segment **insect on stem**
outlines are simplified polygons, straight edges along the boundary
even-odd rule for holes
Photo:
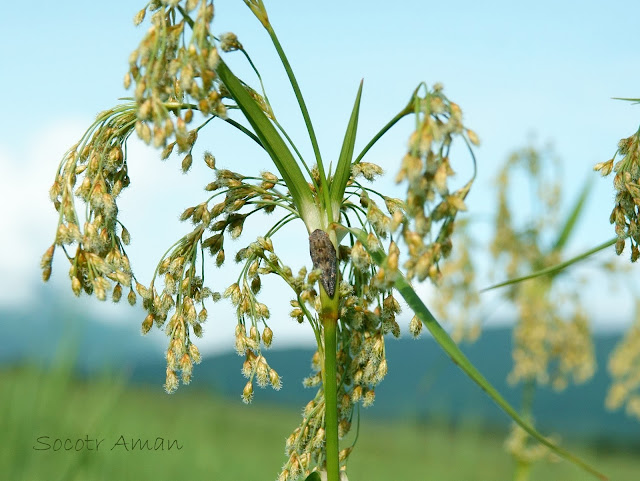
[[[333,297],[335,292],[337,273],[337,260],[336,251],[327,233],[320,229],[316,229],[309,237],[310,253],[314,269],[321,269],[321,276],[320,280],[329,297]]]

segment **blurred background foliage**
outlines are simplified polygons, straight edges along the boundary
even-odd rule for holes
[[[2,312],[18,322],[21,330],[39,331],[48,337],[48,347],[32,352],[15,331],[5,339],[13,346],[12,361],[2,356],[0,403],[2,440],[8,444],[0,451],[0,472],[4,479],[36,480],[169,479],[189,477],[230,481],[274,479],[285,458],[281,443],[299,419],[299,409],[310,394],[300,383],[309,370],[312,348],[272,350],[272,364],[283,374],[283,391],[257,390],[255,403],[246,407],[239,398],[244,381],[240,373],[242,359],[233,353],[205,357],[200,372],[190,387],[169,396],[162,390],[163,370],[162,345],[155,346],[131,332],[98,323],[87,324],[82,312],[58,308],[53,312],[42,311],[31,318],[16,313]],[[503,447],[510,420],[444,356],[431,338],[404,339],[388,342],[390,377],[378,388],[375,406],[361,410],[358,446],[348,464],[351,480],[425,479],[452,480],[512,479],[514,463]],[[603,367],[585,385],[568,387],[561,395],[545,389],[537,393],[534,413],[538,426],[546,433],[560,433],[563,445],[587,459],[616,481],[635,480],[640,469],[638,425],[623,413],[604,410],[604,397],[610,381]],[[510,369],[511,331],[504,329],[486,329],[476,343],[463,346],[469,357],[512,402],[517,402],[522,393],[505,382]],[[38,436],[66,439],[105,439],[99,451],[36,451]],[[533,466],[531,479],[583,480],[586,474],[568,463],[543,461]],[[154,441],[158,437],[179,442],[183,450],[126,452],[121,446],[110,450],[120,437]],[[621,335],[608,334],[594,337],[598,363],[601,367]],[[137,329],[137,318],[133,314],[131,324]],[[131,338],[127,346],[117,340]],[[109,349],[117,356],[109,362]]]
[[[0,471],[5,479],[36,480],[59,480],[210,479],[226,481],[274,479],[283,459],[282,440],[298,419],[298,412],[266,403],[243,406],[238,397],[231,399],[194,387],[169,397],[158,388],[130,385],[120,376],[107,375],[81,380],[74,377],[69,364],[60,364],[51,370],[34,365],[2,369],[0,373],[3,389],[0,394],[0,406],[4,414],[0,426],[5,440],[11,440],[12,448],[0,450]],[[426,422],[409,417],[399,420],[369,419],[368,413],[360,428],[359,446],[349,463],[351,478],[373,480],[406,479],[467,480],[509,479],[513,468],[511,458],[502,449],[504,430],[491,428],[476,420],[458,421],[453,418],[434,418]],[[611,449],[605,441],[595,443],[574,439],[568,446],[592,462],[615,480],[635,480],[640,469],[640,461],[634,453],[637,445],[615,446]],[[31,448],[42,435],[63,438],[105,438],[99,451],[36,451]],[[110,450],[120,437],[155,440],[157,436],[178,440],[183,447],[180,451],[127,452],[121,447]],[[533,479],[583,480],[585,475],[570,464],[542,462],[534,466]]]
[[[121,322],[103,323],[84,299],[76,303],[55,290],[27,285],[37,268],[24,262],[46,247],[43,203],[35,197],[49,185],[51,152],[62,152],[94,113],[117,97],[110,88],[121,79],[123,47],[136,40],[140,31],[122,29],[112,38],[113,27],[129,21],[132,7],[107,9],[88,2],[43,5],[32,18],[34,35],[23,35],[23,22],[9,22],[2,30],[7,39],[21,38],[23,48],[7,49],[8,61],[23,66],[16,71],[29,71],[27,51],[39,51],[42,71],[76,71],[78,60],[97,46],[100,53],[82,61],[83,76],[49,76],[47,108],[42,110],[41,76],[4,76],[6,91],[18,91],[26,108],[16,109],[0,146],[3,186],[0,196],[5,201],[3,247],[3,289],[14,307],[0,306],[3,340],[0,350],[0,479],[33,480],[169,479],[196,477],[219,480],[273,480],[284,460],[283,440],[300,419],[298,411],[309,395],[299,384],[309,370],[310,350],[291,349],[272,352],[285,385],[281,394],[258,390],[253,406],[242,405],[241,359],[232,354],[206,356],[193,385],[170,397],[160,388],[164,378],[162,345],[139,338],[140,311],[117,314]],[[608,97],[634,88],[638,63],[632,62],[636,31],[630,3],[602,6],[595,1],[579,11],[555,3],[548,8],[510,4],[478,22],[481,5],[441,4],[452,13],[430,15],[442,19],[454,13],[459,21],[430,25],[431,29],[445,28],[449,48],[433,52],[423,71],[397,79],[402,83],[439,73],[450,90],[468,94],[470,119],[483,127],[485,173],[492,176],[503,153],[532,126],[543,136],[563,134],[556,139],[572,168],[602,158],[602,145],[633,116]],[[502,447],[509,420],[427,340],[402,340],[389,342],[389,376],[377,392],[376,405],[363,411],[358,446],[349,462],[350,480],[426,479],[461,480],[512,479],[514,462]],[[608,387],[607,360],[622,336],[605,330],[593,333],[597,371],[583,386],[569,386],[560,395],[544,389],[537,393],[533,415],[543,433],[560,433],[564,445],[608,474],[612,480],[630,481],[640,478],[640,427],[635,419],[603,408]],[[290,44],[302,35],[322,39],[318,46],[333,55],[298,54],[298,64],[308,62],[306,84],[312,89],[326,88],[326,77],[316,74],[338,65],[346,78],[367,77],[369,92],[404,95],[408,87],[397,84],[389,90],[387,77],[378,75],[380,56],[385,56],[388,72],[408,62],[401,50],[418,59],[412,44],[424,49],[424,43],[405,40],[399,50],[396,41],[378,44],[358,27],[373,33],[390,28],[391,36],[424,35],[424,28],[407,28],[407,22],[422,22],[425,16],[406,14],[398,4],[391,13],[396,19],[343,2],[338,8],[354,10],[334,20],[348,23],[353,49],[343,49],[344,36],[315,37],[312,29],[327,29],[321,15],[335,16],[331,7],[314,13],[315,22],[291,22]],[[477,343],[463,347],[467,354],[511,402],[517,403],[523,392],[506,386],[506,377],[512,366],[510,329],[485,329]],[[64,438],[105,437],[102,452],[45,452],[32,449],[40,435]],[[186,447],[178,452],[126,452],[109,450],[119,436],[153,440],[158,436],[177,440]],[[584,249],[601,240],[592,235],[603,233],[611,203],[598,201],[589,207],[590,215],[580,235]],[[582,480],[587,476],[569,463],[542,462],[533,466],[532,479]],[[473,317],[475,325],[454,324],[460,338],[475,339],[495,307],[491,302]],[[620,296],[613,298],[601,325],[620,324]],[[363,117],[378,118],[380,108],[395,108],[396,102],[371,102]],[[167,211],[157,197],[132,197],[131,206],[156,203],[159,211]],[[487,211],[489,187],[476,192],[473,204]],[[602,24],[616,20],[617,35],[592,35]],[[76,18],[79,11],[84,18],[71,29],[59,29],[62,19]],[[569,171],[562,175],[571,196],[579,187]],[[394,159],[404,134],[380,154]],[[168,212],[162,230],[175,230],[175,212]],[[551,34],[539,39],[535,32],[545,22]],[[478,43],[469,48],[468,35],[474,28]],[[25,129],[37,110],[39,124]],[[366,21],[352,22],[355,13],[368,15]],[[343,89],[336,89],[334,104],[339,106]],[[463,50],[450,50],[457,35]],[[293,8],[289,3],[273,4],[284,11]],[[316,110],[323,110],[325,99],[319,96]],[[333,140],[335,133],[328,128],[324,138]],[[220,2],[221,10],[239,2]],[[527,40],[512,41],[511,35],[520,34]],[[174,195],[193,193],[188,186]],[[576,123],[570,113],[589,121]],[[593,42],[578,46],[581,37]],[[614,375],[620,362],[609,366]],[[451,36],[449,28],[465,33]],[[468,81],[473,64],[474,84]],[[309,9],[302,1],[294,8]],[[535,44],[546,50],[533,52]],[[468,318],[467,311],[454,318]]]

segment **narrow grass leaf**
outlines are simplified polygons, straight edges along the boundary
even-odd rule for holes
[[[532,273],[524,276],[508,280],[488,287],[481,290],[480,292],[483,292],[502,287],[515,284],[521,282],[538,277],[548,275],[555,275],[565,268],[605,249],[618,242],[616,237],[597,246],[581,254],[561,263]]]
[[[233,74],[224,61],[220,60],[215,70],[231,94],[241,110],[253,128],[260,141],[271,158],[290,191],[295,203],[306,223],[309,216],[319,217],[314,202],[311,190],[300,168],[286,144],[273,125],[256,102],[250,95],[237,77]]]
[[[358,123],[360,103],[363,84],[361,80],[352,112],[345,134],[335,173],[330,189],[332,209],[335,217],[339,216],[340,207],[350,175]]]
[[[566,244],[570,236],[574,231],[575,226],[580,215],[583,212],[585,204],[593,184],[593,177],[591,176],[586,180],[582,189],[562,229],[558,238],[554,244],[552,250],[558,250],[563,248]]]
[[[615,97],[612,99],[618,100],[629,101],[635,103],[633,104],[637,104],[640,103],[640,98],[623,98]]]

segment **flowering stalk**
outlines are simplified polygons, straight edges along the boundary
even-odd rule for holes
[[[324,333],[324,370],[323,383],[325,398],[326,412],[325,416],[326,446],[326,467],[329,481],[334,480],[338,480],[339,462],[338,404],[337,401],[337,362],[336,358],[337,348],[337,312],[332,315],[327,312],[323,306],[324,315],[321,317]]]
[[[279,389],[282,381],[263,353],[273,342],[269,308],[258,299],[264,280],[277,275],[292,289],[291,318],[309,324],[318,342],[312,372],[302,383],[318,390],[304,409],[301,423],[286,440],[286,459],[278,481],[293,481],[314,471],[326,471],[328,481],[338,481],[354,445],[340,448],[357,417],[357,405],[368,406],[375,401],[375,388],[387,374],[385,335],[400,336],[398,292],[416,315],[412,324],[421,319],[450,357],[516,421],[534,437],[595,474],[594,470],[542,437],[514,411],[468,361],[418,297],[410,282],[438,281],[442,275],[440,264],[453,250],[451,236],[474,179],[476,167],[471,145],[479,143],[474,132],[463,125],[461,108],[444,95],[442,85],[419,84],[407,104],[353,159],[362,87],[358,89],[335,170],[326,171],[306,106],[293,72],[271,25],[262,0],[244,2],[267,30],[286,71],[303,116],[317,164],[309,168],[274,113],[261,81],[262,95],[235,75],[219,54],[240,51],[258,73],[243,45],[233,33],[216,36],[210,31],[214,12],[212,0],[153,0],[135,16],[136,25],[150,12],[152,26],[130,58],[124,86],[134,88],[131,103],[106,113],[63,158],[51,194],[60,219],[56,239],[42,259],[43,277],[49,278],[55,247],[61,247],[72,265],[72,288],[78,295],[81,289],[104,300],[113,283],[112,299],[120,300],[123,286],[130,289],[128,299],[133,304],[139,294],[147,314],[141,326],[145,334],[154,326],[164,329],[169,339],[165,388],[169,393],[192,380],[193,365],[201,361],[193,338],[201,337],[209,315],[206,305],[227,298],[236,310],[235,349],[244,359],[241,371],[247,380],[241,399],[251,402],[255,385]],[[216,120],[226,121],[261,146],[278,171],[249,175],[219,167],[213,154],[206,152],[203,159],[212,172],[205,200],[184,210],[180,218],[193,227],[164,253],[147,286],[135,279],[124,250],[130,235],[117,218],[116,196],[130,183],[125,144],[133,131],[146,143],[162,149],[163,160],[179,153],[183,172],[189,172],[200,130],[214,126]],[[378,139],[405,115],[414,115],[416,125],[395,181],[407,187],[405,199],[395,199],[365,184],[383,173],[381,166],[362,160]],[[205,285],[206,255],[214,257],[216,268],[225,265],[228,240],[240,238],[245,224],[263,213],[281,215],[263,235],[236,252],[235,260],[243,266],[237,280],[220,292]],[[295,273],[278,254],[274,242],[282,227],[296,219],[304,221],[313,268],[302,267]],[[449,186],[457,160],[451,157],[453,141],[462,141],[469,147],[474,173],[471,179],[454,189]],[[78,197],[87,204],[87,222],[81,232],[73,198]],[[400,266],[400,245],[405,249],[406,261]],[[238,121],[228,117],[236,111],[243,115]],[[68,255],[69,247],[76,247],[76,256]]]
[[[532,447],[525,446],[528,436],[517,436],[522,432],[517,425],[505,443],[505,445],[515,458],[516,464],[514,471],[513,481],[529,481],[533,460],[538,459],[545,455],[547,450],[545,446],[539,445]],[[523,419],[532,424],[533,424],[533,400],[536,387],[536,382],[530,380],[524,384],[523,389],[521,412]]]
[[[616,192],[615,205],[610,216],[610,223],[615,225],[615,232],[617,239],[615,246],[616,252],[619,256],[623,252],[627,239],[631,244],[630,255],[631,262],[636,262],[640,256],[640,219],[638,219],[638,210],[637,206],[640,201],[640,128],[630,136],[619,141],[616,152],[612,158],[604,162],[599,163],[594,166],[594,170],[599,171],[602,176],[608,176],[611,172],[615,172],[613,183]],[[622,99],[633,101],[637,103],[638,99]],[[618,155],[620,159],[616,162]]]
[[[555,281],[559,272],[551,270],[547,276],[530,277],[526,282],[511,281],[504,297],[514,304],[518,313],[513,332],[513,367],[508,377],[509,384],[524,384],[521,415],[533,426],[532,410],[533,399],[536,389],[548,385],[558,391],[565,389],[570,382],[581,385],[593,376],[596,367],[594,350],[587,312],[575,297],[575,287],[569,292]],[[592,182],[588,179],[563,224],[559,224],[558,214],[561,198],[561,178],[558,174],[559,166],[551,152],[542,152],[532,147],[519,150],[508,157],[497,177],[498,201],[495,236],[491,244],[491,251],[496,262],[503,261],[509,276],[516,277],[524,271],[536,271],[549,265],[557,267],[579,218],[583,213]],[[518,426],[514,426],[504,445],[517,462],[513,480],[524,481],[528,479],[532,463],[550,456],[549,450],[535,442]],[[514,206],[508,201],[514,173],[524,171],[529,182],[529,190],[536,200],[534,209],[526,215],[524,223],[520,224],[513,214],[525,212],[520,203]],[[565,300],[574,297],[571,309]],[[546,242],[554,234],[556,239]]]
[[[614,156],[608,160],[595,165],[594,170],[599,171],[603,177],[615,172],[613,185],[616,192],[615,205],[610,216],[610,223],[615,224],[615,249],[617,254],[621,255],[628,239],[631,245],[630,254],[631,262],[636,262],[640,256],[640,223],[638,205],[640,205],[640,127],[631,135],[619,141]],[[609,359],[608,368],[612,378],[612,383],[607,396],[605,404],[608,409],[618,409],[625,405],[627,414],[640,420],[640,380],[637,375],[640,361],[640,303],[635,293],[635,316],[628,330],[616,346]],[[640,103],[640,98],[616,98],[636,104]]]

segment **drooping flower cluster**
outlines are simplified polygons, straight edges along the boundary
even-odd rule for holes
[[[509,383],[523,385],[522,404],[522,415],[533,422],[533,394],[539,385],[549,385],[558,391],[566,388],[569,383],[580,384],[590,380],[596,369],[594,348],[587,315],[574,288],[567,292],[552,274],[514,282],[507,287],[506,296],[515,306],[517,315],[513,329],[512,369],[508,376]],[[552,152],[541,151],[530,147],[515,152],[507,160],[497,177],[498,201],[494,239],[490,245],[495,262],[500,262],[508,278],[514,279],[557,265],[562,259],[563,248],[568,237],[568,230],[557,227],[562,177],[554,170],[559,167]],[[513,424],[509,435],[505,441],[505,448],[513,457],[520,469],[526,472],[530,464],[543,459],[556,460],[549,448],[537,442],[518,425]],[[516,223],[514,212],[521,218],[528,212],[523,223]],[[527,187],[531,196],[523,196],[521,191]],[[531,206],[522,200],[528,197],[533,199]],[[521,172],[525,174],[523,178],[517,177]],[[513,196],[517,184],[518,194]]]
[[[273,337],[273,332],[266,323],[270,316],[270,311],[266,305],[258,301],[256,295],[260,292],[262,284],[262,276],[273,274],[280,276],[291,286],[301,286],[299,276],[305,277],[303,270],[298,277],[294,277],[290,268],[283,265],[274,251],[273,245],[270,237],[259,237],[256,241],[239,251],[236,256],[236,262],[244,262],[244,266],[240,275],[240,280],[230,285],[224,293],[224,298],[229,298],[236,309],[237,322],[235,334],[235,348],[238,355],[246,356],[241,373],[248,379],[242,394],[242,398],[245,403],[249,403],[253,396],[253,383],[257,381],[258,387],[264,387],[269,384],[278,391],[281,387],[281,381],[277,372],[270,367],[260,349],[260,342],[266,348],[270,348]],[[264,325],[261,333],[259,325]]]
[[[152,25],[138,48],[131,54],[129,71],[125,77],[125,87],[135,84],[134,101],[101,113],[77,145],[65,154],[50,192],[51,199],[59,213],[58,229],[54,244],[45,252],[42,260],[43,278],[49,279],[55,246],[62,246],[71,264],[70,276],[74,293],[95,293],[99,299],[105,300],[111,287],[114,301],[120,300],[124,288],[131,288],[132,272],[124,247],[129,242],[130,234],[117,218],[117,197],[129,184],[126,142],[134,130],[144,142],[164,147],[163,158],[167,158],[177,144],[180,152],[187,152],[182,165],[184,171],[188,170],[192,161],[191,152],[201,126],[188,132],[186,125],[193,119],[193,109],[206,116],[225,116],[226,109],[222,102],[214,69],[219,58],[209,28],[213,15],[213,3],[206,0],[190,0],[183,4],[154,0],[137,14],[133,22],[140,24],[148,11],[152,12]],[[87,204],[85,219],[81,220],[77,213],[74,196]],[[130,289],[127,300],[135,304],[136,294]],[[65,246],[75,246],[76,253],[69,253]],[[191,28],[191,37],[186,41],[186,27]],[[195,20],[189,15],[195,11]]]
[[[551,295],[549,282],[535,279],[524,282],[513,299],[517,304],[519,317],[513,331],[513,367],[508,377],[510,383],[534,382],[540,385],[550,385],[558,391],[565,389],[569,382],[581,384],[592,378],[596,368],[594,350],[588,319],[584,310],[577,307],[568,319],[561,314],[560,306],[569,304],[556,296]],[[573,304],[577,303],[578,299],[573,299]]]
[[[504,447],[507,452],[511,454],[517,463],[525,465],[531,464],[545,459],[552,462],[557,462],[561,459],[553,454],[548,447],[540,443],[533,441],[528,433],[517,424],[512,423],[509,434],[504,443]],[[557,444],[558,440],[556,436],[548,436]]]
[[[319,390],[304,410],[302,422],[286,441],[288,459],[279,477],[283,481],[294,480],[325,463],[327,398],[324,391],[327,374],[324,334],[329,309],[337,326],[337,358],[338,436],[343,439],[349,432],[359,403],[365,407],[374,403],[376,387],[387,374],[385,335],[399,336],[400,305],[393,292],[400,265],[400,240],[408,246],[407,273],[409,279],[437,281],[440,277],[439,262],[451,252],[451,235],[457,213],[465,208],[464,201],[473,179],[452,193],[447,182],[454,173],[449,156],[453,139],[459,135],[467,143],[478,143],[475,133],[463,127],[461,109],[443,95],[440,85],[411,99],[417,123],[396,181],[407,183],[406,200],[386,196],[359,182],[375,180],[383,172],[379,165],[358,160],[351,165],[343,163],[326,177],[318,155],[318,165],[311,171],[274,115],[263,87],[261,95],[234,75],[218,57],[217,41],[222,52],[242,51],[261,83],[259,74],[236,36],[228,32],[217,39],[209,32],[214,10],[212,0],[152,0],[134,19],[138,25],[150,11],[152,25],[130,58],[124,86],[133,89],[133,101],[102,114],[77,145],[64,156],[50,194],[60,216],[56,241],[42,257],[43,276],[48,280],[55,246],[62,246],[71,264],[72,288],[77,295],[82,290],[104,300],[110,289],[116,302],[127,287],[132,305],[139,294],[147,314],[141,325],[144,334],[154,326],[164,329],[169,339],[165,388],[169,393],[191,380],[194,365],[202,359],[192,337],[201,337],[208,317],[207,302],[228,298],[236,312],[235,348],[244,359],[241,373],[248,379],[241,396],[244,402],[252,401],[254,386],[280,388],[282,382],[261,351],[272,344],[269,308],[258,299],[266,275],[276,275],[285,281],[293,291],[291,318],[311,325],[319,345],[312,361],[313,372],[303,383]],[[189,172],[199,131],[213,118],[222,118],[254,141],[272,157],[283,179],[267,171],[253,177],[217,167],[214,156],[206,151],[203,159],[213,173],[206,200],[184,210],[180,218],[194,226],[162,256],[147,286],[134,277],[124,248],[130,235],[117,218],[116,196],[129,184],[125,143],[134,131],[146,143],[163,149],[161,156],[165,160],[177,149],[183,155],[182,171]],[[225,242],[240,237],[247,219],[257,213],[267,213],[284,212],[259,238],[237,252],[234,260],[242,266],[238,279],[216,292],[206,285],[207,253],[220,268],[226,261]],[[303,267],[295,273],[275,252],[272,239],[285,224],[302,218],[310,235],[312,268]],[[265,122],[282,133],[293,147],[308,175],[294,175],[283,166],[298,167],[295,163],[278,163],[276,152],[288,153],[273,136],[280,135],[262,126]],[[341,182],[347,181],[344,199],[331,199],[332,175],[339,171]],[[269,24],[262,2],[245,1],[265,27]],[[225,115],[231,109],[241,108],[253,131]],[[88,205],[83,230],[73,202],[78,198]],[[417,336],[422,324],[415,316],[408,327]],[[352,445],[340,451],[340,463],[351,453]],[[197,115],[203,121],[195,128],[188,127]],[[371,258],[385,251],[384,262]],[[76,248],[75,256],[66,252],[72,246]],[[230,106],[222,103],[223,97],[232,100]]]
[[[407,181],[407,197],[405,203],[407,217],[404,221],[399,213],[393,216],[394,221],[393,226],[402,225],[402,236],[408,248],[408,259],[405,264],[408,279],[417,278],[420,282],[428,278],[436,282],[440,276],[438,262],[452,251],[451,237],[457,212],[466,210],[464,199],[472,186],[473,178],[461,187],[451,193],[447,180],[455,174],[449,156],[452,143],[456,136],[463,138],[467,143],[478,144],[477,134],[463,126],[461,109],[444,95],[441,84],[437,84],[422,97],[416,96],[415,105],[417,127],[409,141],[409,150],[402,161],[401,168],[396,178],[397,182]]]
[[[640,363],[640,301],[636,301],[636,309],[634,321],[612,353],[609,359],[608,368],[612,381],[606,400],[606,408],[613,410],[618,409],[624,406],[628,415],[640,419]]]
[[[545,276],[518,283],[509,288],[507,296],[516,306],[518,315],[513,334],[514,343],[512,355],[514,364],[508,379],[512,384],[533,382],[542,385],[550,384],[554,389],[561,390],[571,381],[577,384],[583,383],[592,377],[596,367],[592,340],[587,315],[580,306],[574,291],[565,294],[560,283],[553,283],[553,277]],[[557,232],[557,214],[560,200],[559,191],[560,176],[548,174],[548,168],[556,168],[554,156],[549,152],[542,153],[532,148],[525,148],[511,155],[498,176],[498,212],[496,218],[496,233],[490,248],[495,259],[504,262],[506,275],[513,278],[559,264],[561,257],[561,245],[557,242],[548,250],[544,245],[551,232]],[[535,212],[524,225],[515,225],[509,193],[518,169],[525,171],[537,200]],[[522,203],[517,202],[520,218],[524,210]],[[557,180],[551,182],[545,175]],[[540,205],[544,206],[544,212],[539,210]],[[567,309],[572,304],[575,309]]]
[[[45,253],[42,260],[43,275],[44,281],[49,279],[55,247],[62,248],[71,265],[69,273],[73,292],[78,295],[83,291],[89,294],[94,293],[98,299],[105,300],[110,290],[116,303],[122,296],[123,288],[131,288],[132,273],[125,247],[130,241],[130,233],[117,219],[118,209],[116,199],[129,182],[125,143],[133,131],[136,120],[136,112],[134,104],[125,104],[101,113],[80,141],[66,153],[60,164],[50,191],[50,197],[58,213],[58,225],[54,244]],[[82,221],[76,207],[77,199],[86,204],[86,213]],[[130,303],[135,303],[136,294],[130,289],[128,299]]]
[[[206,117],[213,116],[226,117],[226,109],[220,91],[221,86],[214,69],[220,59],[210,27],[214,12],[213,2],[209,0],[189,0],[182,6],[180,2],[155,0],[137,14],[134,21],[137,25],[143,20],[147,11],[151,12],[151,26],[137,49],[129,57],[129,70],[125,76],[125,88],[134,85],[134,98],[138,108],[138,119],[136,129],[140,137],[147,143],[153,142],[156,147],[166,147],[165,152],[171,152],[176,144],[180,152],[190,152],[196,139],[198,129],[187,130],[187,125],[191,122],[196,110]],[[173,136],[175,141],[167,144]]]
[[[260,386],[265,386],[267,378],[275,389],[280,389],[278,374],[270,368],[260,350],[260,339],[265,347],[269,347],[273,335],[266,322],[270,315],[268,308],[257,300],[256,295],[261,289],[261,275],[271,272],[259,262],[277,262],[270,235],[278,230],[273,229],[246,248],[240,250],[235,257],[236,262],[244,262],[240,283],[234,283],[221,294],[204,286],[204,254],[214,257],[216,266],[221,267],[225,261],[225,235],[232,239],[240,237],[247,217],[260,212],[270,213],[279,205],[288,205],[290,199],[276,188],[283,183],[276,175],[265,171],[258,177],[248,177],[229,170],[216,168],[214,157],[208,152],[204,154],[205,163],[215,172],[215,179],[204,188],[212,193],[205,202],[185,209],[180,220],[193,222],[195,228],[175,244],[160,261],[149,287],[139,286],[139,291],[145,301],[143,305],[149,313],[143,324],[143,332],[147,332],[154,322],[159,327],[164,326],[169,314],[173,312],[165,329],[170,341],[167,357],[167,379],[165,387],[169,393],[177,388],[177,375],[180,370],[184,384],[190,381],[192,364],[199,362],[199,356],[192,356],[190,351],[195,349],[190,339],[191,332],[200,338],[202,334],[202,325],[209,316],[204,302],[210,297],[214,302],[224,297],[230,299],[237,311],[236,350],[247,358],[242,372],[250,379],[242,398],[248,403],[253,393],[251,383],[255,376]],[[159,295],[155,286],[159,276],[163,276],[163,288]],[[290,213],[283,222],[293,217]],[[260,335],[260,323],[264,326]]]
[[[60,218],[55,244],[48,249],[42,259],[43,277],[49,279],[55,246],[62,246],[71,264],[70,274],[73,292],[78,296],[82,290],[103,300],[107,299],[107,292],[112,290],[112,298],[116,303],[121,299],[123,288],[129,288],[128,300],[133,306],[137,298],[134,288],[141,297],[148,314],[142,324],[142,332],[147,333],[153,325],[164,328],[170,340],[167,352],[167,372],[165,389],[172,393],[178,386],[180,375],[184,384],[191,380],[193,364],[200,362],[199,351],[191,339],[191,333],[199,338],[208,315],[205,303],[206,299],[219,300],[222,296],[204,285],[204,271],[200,266],[205,249],[214,259],[219,268],[225,261],[224,234],[232,238],[240,237],[247,217],[260,211],[270,213],[279,205],[288,207],[292,199],[279,191],[283,181],[266,170],[257,177],[247,177],[228,170],[216,168],[215,158],[207,151],[204,156],[205,163],[215,172],[215,179],[204,188],[212,193],[207,200],[184,211],[180,220],[193,222],[194,229],[175,243],[160,261],[148,287],[133,279],[130,264],[124,248],[129,242],[129,233],[117,218],[116,196],[129,184],[125,154],[125,142],[136,124],[135,104],[127,104],[102,114],[80,143],[65,155],[50,194]],[[243,319],[249,308],[253,321],[247,341],[247,345],[257,349],[256,372],[261,373],[264,362],[255,345],[257,320],[269,318],[266,306],[256,303],[253,295],[251,303],[238,310],[239,319]],[[248,258],[246,271],[251,277],[251,288],[254,295],[259,290],[260,280],[255,271],[255,250],[248,253],[246,248],[235,257],[239,261]],[[87,219],[82,230],[78,227],[79,217],[76,212],[74,196],[87,204]],[[270,343],[270,329],[266,326],[261,337],[267,347]],[[273,249],[269,238],[257,242],[264,250]],[[274,370],[270,375],[273,387],[280,387]],[[76,248],[75,257],[67,253],[69,245]],[[289,214],[285,222],[296,216]]]
[[[432,305],[434,309],[445,322],[452,327],[451,336],[455,342],[476,342],[481,332],[480,296],[476,284],[476,269],[474,263],[474,250],[477,246],[470,232],[468,223],[463,220],[457,223],[456,230],[453,237],[456,247],[451,254],[441,266],[442,281],[438,283],[437,294],[433,297]],[[419,335],[422,324],[419,320],[415,325],[418,329],[415,335]]]
[[[631,249],[631,261],[636,262],[640,256],[640,222],[639,217],[640,207],[640,130],[629,137],[620,140],[616,153],[612,159],[596,164],[594,170],[599,171],[604,176],[608,176],[614,170],[615,174],[613,184],[616,191],[615,204],[610,216],[610,223],[615,224],[615,232],[618,238],[615,247],[618,256],[623,252],[626,240],[630,239]],[[622,156],[621,160],[615,161],[616,156]]]

